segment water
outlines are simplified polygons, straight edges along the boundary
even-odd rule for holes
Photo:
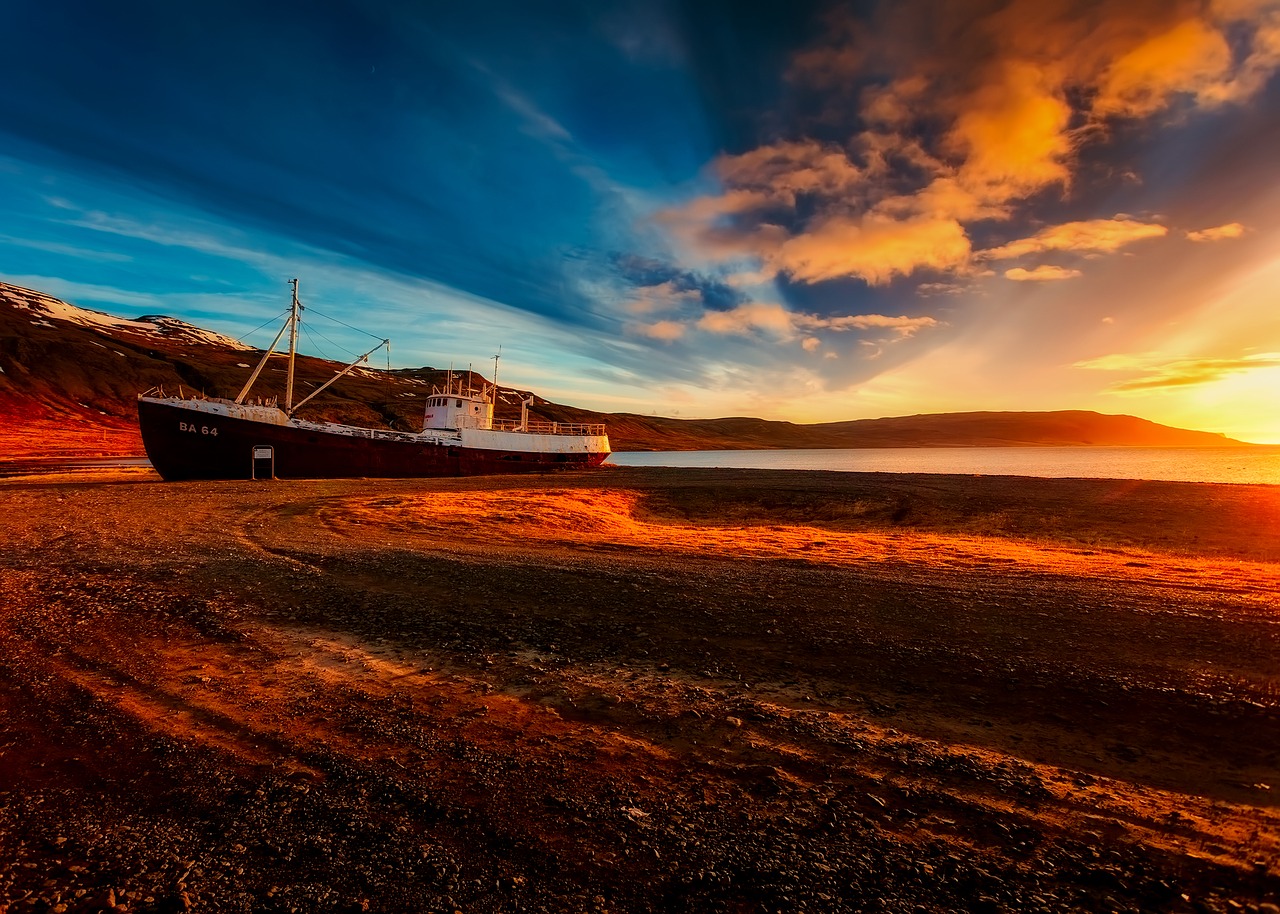
[[[76,470],[136,467],[151,467],[150,461],[146,458],[110,457],[60,457],[56,458],[21,458],[13,460],[0,460],[0,477],[52,474]]]
[[[1203,482],[1280,484],[1280,446],[1206,448],[1112,447],[1007,447],[742,450],[613,453],[610,461],[623,466],[706,467],[826,470],[838,471],[1138,479]]]

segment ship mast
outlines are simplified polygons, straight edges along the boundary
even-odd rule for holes
[[[298,278],[289,280],[292,287],[291,315],[289,321],[289,344],[288,367],[285,400],[285,412],[288,414],[292,412],[292,408],[297,337],[299,315],[302,308],[298,298]]]
[[[371,354],[384,345],[390,350],[390,339],[384,339],[376,346],[359,356],[344,368],[302,400],[294,407],[286,412],[291,417],[306,403],[318,395],[332,384],[362,363],[367,363]]]
[[[237,405],[242,403],[272,354],[287,326],[287,321],[281,328],[265,352],[244,386],[234,401]]]
[[[498,349],[498,353],[492,357],[495,364],[492,380],[491,402],[496,408],[496,402],[498,386],[498,363],[501,356],[501,344]]]

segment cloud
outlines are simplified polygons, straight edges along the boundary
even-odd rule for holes
[[[686,326],[674,320],[661,320],[651,324],[635,323],[628,325],[627,329],[636,334],[664,342],[671,342],[684,337]]]
[[[905,338],[913,335],[921,329],[938,326],[940,321],[928,316],[917,317],[891,316],[872,314],[827,317],[819,317],[801,314],[795,316],[796,325],[809,329],[826,329],[838,331],[844,331],[856,329],[892,329]]]
[[[485,74],[492,80],[495,95],[521,117],[524,123],[524,128],[530,135],[558,143],[570,143],[574,138],[564,126],[541,110],[531,100],[485,67],[472,60],[472,65]]]
[[[822,341],[813,334],[819,331],[844,332],[863,330],[889,330],[899,339],[906,339],[925,329],[941,325],[937,319],[927,316],[914,317],[869,314],[825,316],[794,312],[775,302],[750,301],[725,311],[707,311],[694,321],[665,320],[647,324],[637,323],[628,325],[627,329],[633,333],[665,341],[679,339],[691,328],[718,335],[746,335],[762,331],[780,340],[790,340],[802,335],[801,346],[810,352],[816,349]]]
[[[78,259],[108,263],[123,263],[136,259],[131,255],[83,246],[0,234],[0,244],[26,248],[56,254],[64,255]]]
[[[143,313],[165,313],[166,301],[163,295],[96,284],[65,280],[57,277],[24,274],[0,274],[5,282],[25,288],[45,292],[69,303],[110,304],[118,310],[133,310]]]
[[[692,271],[683,270],[667,262],[632,254],[620,255],[612,257],[613,267],[623,280],[635,288],[634,297],[627,307],[635,313],[644,313],[689,302],[697,302],[709,308],[724,310],[745,302],[746,296],[734,286],[721,280]]]
[[[1024,198],[1047,186],[1066,183],[1070,175],[1068,164],[1074,145],[1067,131],[1072,111],[1050,72],[1030,62],[1011,60],[992,68],[991,79],[967,96],[944,142],[960,163],[957,177],[960,184],[984,202],[999,203]]]
[[[759,330],[767,331],[780,338],[788,338],[794,335],[794,315],[778,304],[774,303],[748,302],[729,311],[705,313],[696,323],[699,328],[716,334],[741,334]]]
[[[736,187],[751,189],[768,199],[792,205],[804,195],[816,195],[824,198],[853,199],[867,183],[867,171],[854,164],[841,146],[808,140],[792,142],[783,141],[760,147],[742,155],[722,158],[718,164],[719,174],[725,182]]]
[[[721,157],[715,166],[726,187],[725,193],[700,197],[681,207],[664,210],[658,217],[693,253],[713,259],[753,258],[762,269],[742,272],[761,278],[782,273],[805,284],[852,276],[876,286],[924,268],[950,272],[966,268],[971,245],[960,223],[948,214],[955,211],[972,214],[977,206],[970,195],[944,180],[915,196],[888,196],[871,207],[869,176],[883,169],[856,167],[846,152],[812,143],[769,145],[739,156]],[[875,150],[876,157],[888,154],[888,146]]]
[[[1004,276],[1010,280],[1039,282],[1064,280],[1078,277],[1083,274],[1078,270],[1049,265],[1039,265],[1030,270],[1019,267],[1006,270]]]
[[[872,285],[886,284],[896,276],[905,276],[926,267],[941,271],[956,271],[967,264],[971,245],[961,225],[956,220],[925,216],[900,220],[872,213],[859,218],[836,217],[786,241],[773,251],[761,251],[764,259],[794,279],[809,283],[843,277],[857,277]]]
[[[938,282],[926,282],[918,285],[916,289],[917,294],[923,296],[950,295],[955,295],[960,294],[966,291],[966,287],[962,285],[954,283]]]
[[[1219,99],[1225,94],[1224,81],[1229,79],[1232,63],[1232,54],[1225,35],[1212,23],[1194,18],[1186,18],[1164,31],[1150,36],[1111,61],[1103,73],[1091,110],[1095,115],[1137,117],[1150,115],[1166,107],[1174,94],[1189,94],[1201,102]]]
[[[1210,242],[1241,237],[1245,231],[1245,227],[1241,223],[1234,222],[1197,231],[1186,231],[1186,237],[1193,242]]]
[[[1033,236],[1017,240],[999,247],[978,252],[976,257],[981,260],[998,260],[1013,259],[1030,254],[1051,251],[1067,251],[1085,253],[1111,253],[1137,241],[1165,236],[1169,232],[1166,226],[1117,217],[1109,220],[1103,219],[1073,222],[1047,227]]]
[[[968,277],[975,271],[970,234],[976,222],[1016,220],[1047,191],[1073,192],[1083,147],[1106,143],[1119,122],[1219,107],[1252,98],[1280,66],[1280,5],[1273,0],[1135,0],[1122,6],[1082,5],[1071,0],[1011,0],[1003,3],[942,5],[910,0],[882,7],[878,20],[862,24],[850,13],[829,13],[823,39],[795,55],[788,75],[797,97],[822,99],[812,119],[797,118],[789,136],[712,163],[721,189],[659,215],[691,254],[713,260],[754,261],[760,268],[804,285],[851,278],[876,286],[921,272]],[[1167,234],[1166,227],[1120,217],[1061,225],[981,254],[979,260],[1006,259],[1044,251],[1113,252],[1135,241]]]
[[[1132,392],[1193,386],[1211,383],[1232,375],[1255,370],[1280,367],[1280,353],[1261,353],[1233,358],[1200,358],[1167,360],[1151,355],[1116,354],[1075,363],[1074,367],[1093,370],[1142,372],[1142,376],[1120,382],[1108,388],[1114,392]]]
[[[667,281],[651,286],[643,286],[635,289],[633,295],[623,306],[626,311],[635,314],[646,314],[673,310],[687,303],[699,301],[700,297],[696,290],[679,288],[677,284],[671,281]]]
[[[1140,355],[1136,354],[1111,354],[1092,359],[1076,362],[1073,367],[1083,369],[1110,371],[1120,371],[1143,370],[1152,365],[1160,362],[1160,357],[1153,354]]]

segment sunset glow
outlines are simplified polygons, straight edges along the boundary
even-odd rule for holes
[[[490,4],[475,10],[393,3],[371,10],[327,2],[294,9],[278,3],[197,5],[7,3],[0,24],[11,41],[0,67],[0,279],[122,316],[167,313],[264,346],[274,329],[252,330],[284,309],[293,275],[312,308],[393,339],[393,366],[483,364],[503,345],[503,381],[579,407],[685,417],[747,415],[804,422],[965,410],[1091,409],[1280,444],[1280,0],[1140,0],[1122,5],[1050,0],[932,4],[913,1],[871,4],[800,3],[753,11],[734,3],[555,5]],[[338,359],[361,341],[334,333],[302,344]]]

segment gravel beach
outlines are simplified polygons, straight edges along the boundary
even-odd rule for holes
[[[147,469],[99,469],[0,480],[0,911],[775,912],[1280,912],[1280,487],[771,471],[606,468],[594,473],[532,478],[163,484]]]

